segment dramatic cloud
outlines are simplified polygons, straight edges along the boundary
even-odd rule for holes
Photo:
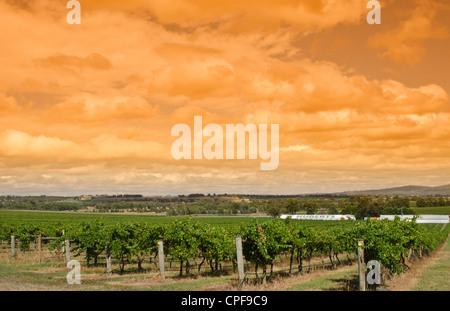
[[[450,172],[447,142],[450,136],[449,86],[428,78],[412,86],[408,74],[395,71],[395,76],[369,77],[344,53],[330,61],[319,45],[313,52],[302,42],[309,38],[325,38],[331,32],[340,31],[333,45],[356,56],[350,41],[355,35],[351,30],[365,28],[366,1],[228,1],[218,3],[198,0],[162,1],[82,1],[82,25],[67,25],[65,4],[55,0],[9,1],[0,3],[1,19],[0,82],[0,188],[3,193],[110,193],[115,192],[168,193],[210,192],[289,193],[342,190],[413,183],[433,185],[443,183]],[[280,124],[280,162],[276,171],[260,171],[260,160],[173,160],[170,150],[175,137],[171,137],[172,126],[181,122],[192,126],[195,115],[202,115],[204,124]],[[449,8],[437,0],[410,6],[389,0],[383,10],[403,8],[405,13],[400,19],[383,19],[382,28],[373,28],[361,43],[388,68],[392,62],[419,66],[415,75],[429,74],[428,69],[420,66],[427,52],[437,53],[438,49],[427,45],[428,40],[446,38],[448,26],[443,15]],[[439,61],[446,62],[448,54],[443,53]],[[367,63],[374,61],[362,54],[361,58]]]
[[[48,57],[37,61],[38,64],[44,67],[66,70],[81,70],[87,68],[98,70],[107,70],[112,68],[111,63],[104,57],[96,53],[93,53],[84,58],[76,56],[62,55],[60,54]]]
[[[430,39],[449,39],[449,29],[437,19],[438,10],[442,9],[448,12],[450,6],[441,4],[437,1],[415,1],[417,6],[407,10],[408,18],[402,20],[398,26],[383,33],[379,33],[369,40],[369,44],[377,48],[384,48],[385,50],[380,56],[386,57],[393,61],[400,63],[405,63],[413,66],[422,60],[427,51],[424,45],[424,41]]]

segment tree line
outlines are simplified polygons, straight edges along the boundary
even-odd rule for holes
[[[302,196],[292,197],[275,196],[271,197],[218,195],[207,195],[193,194],[193,195],[173,197],[155,197],[149,198],[136,195],[99,196],[92,200],[77,200],[73,198],[55,197],[29,197],[7,196],[0,197],[0,209],[32,210],[76,211],[88,208],[95,212],[106,212],[110,213],[119,212],[153,213],[171,216],[206,215],[225,215],[262,214],[276,217],[282,214],[293,214],[297,213],[310,214],[353,214],[359,219],[366,217],[377,217],[382,214],[397,215],[414,213],[410,206],[415,202],[417,207],[431,207],[450,206],[449,198],[439,197],[416,197],[384,196],[380,197],[363,195],[344,197],[331,196],[327,197]]]

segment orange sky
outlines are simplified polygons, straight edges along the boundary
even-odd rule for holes
[[[367,25],[366,0],[253,0],[249,1],[159,0],[107,1],[81,0],[81,25],[67,25],[66,0],[7,0],[0,3],[0,194],[67,194],[139,193],[146,194],[217,193],[268,193],[285,194],[378,188],[410,184],[437,185],[450,183],[450,77],[450,4],[445,0],[382,0],[382,25]],[[193,125],[194,115],[202,116],[204,123],[280,124],[280,156],[278,169],[271,171],[260,171],[260,160],[174,160],[171,155],[171,128],[178,123]]]

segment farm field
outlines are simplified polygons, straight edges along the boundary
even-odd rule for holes
[[[175,220],[184,218],[187,216],[164,216],[118,213],[96,213],[74,212],[37,211],[18,211],[0,210],[0,222],[6,222],[17,225],[30,223],[37,224],[60,224],[61,226],[68,225],[78,225],[84,222],[88,222],[96,220],[101,220],[106,224],[125,223],[142,221],[152,225],[162,225],[169,224]],[[261,217],[257,214],[256,217],[246,216],[206,216],[198,217],[192,216],[197,222],[214,225],[227,226],[239,225],[254,220],[258,222],[268,221],[269,217]],[[317,225],[326,226],[334,226],[343,224],[335,221],[321,220],[309,220],[302,223],[306,226],[313,226]]]
[[[104,251],[92,254],[92,249],[83,248],[72,250],[71,255],[81,263],[82,285],[68,285],[66,279],[68,271],[61,246],[51,247],[52,243],[45,243],[39,256],[36,250],[36,240],[28,239],[26,247],[18,246],[17,257],[11,258],[9,242],[4,237],[0,250],[0,289],[7,290],[144,290],[166,291],[238,290],[233,246],[235,234],[243,235],[246,278],[246,290],[355,290],[357,267],[353,243],[356,236],[367,235],[366,241],[368,256],[378,256],[392,270],[388,274],[402,273],[404,267],[401,263],[406,250],[413,254],[409,264],[434,255],[436,248],[448,238],[449,227],[437,224],[410,225],[403,222],[326,221],[310,220],[286,222],[269,218],[235,217],[174,217],[162,216],[42,212],[0,211],[0,225],[38,230],[40,226],[58,228],[82,228],[88,230],[84,236],[94,236],[100,243],[103,237],[94,233],[114,231],[116,235],[138,230],[147,235],[147,239],[156,242],[157,237],[148,239],[154,233],[151,228],[164,228],[164,241],[168,243],[166,257],[166,278],[162,280],[157,266],[156,243],[144,244],[135,236],[122,236],[117,241],[123,244],[115,247],[112,272],[107,274]],[[411,234],[418,230],[426,240],[403,239],[400,235],[403,229]],[[392,243],[384,239],[386,235],[379,230],[393,230],[389,236],[399,239],[388,246],[379,248],[375,242]],[[76,231],[70,238],[76,239],[74,245],[86,243],[81,237],[82,231]],[[436,288],[446,288],[445,275],[449,270],[436,269],[445,278]],[[129,245],[139,245],[146,255],[130,250]],[[184,231],[191,237],[183,236],[181,241],[189,241],[192,245],[181,244],[178,235]],[[443,256],[441,266],[448,264],[448,257]],[[216,245],[204,246],[212,241],[221,241]],[[87,252],[91,252],[90,264],[87,260]],[[367,230],[382,234],[368,235]],[[298,240],[290,238],[297,236]],[[261,254],[261,244],[264,249]]]
[[[450,207],[448,206],[444,207],[430,207],[412,208],[412,209],[416,214],[421,215],[425,214],[436,215],[450,215]]]

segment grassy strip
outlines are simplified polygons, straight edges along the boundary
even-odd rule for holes
[[[82,267],[81,272],[81,285],[69,285],[66,280],[66,275],[71,270],[59,267],[58,269],[51,265],[34,265],[30,267],[26,265],[21,266],[2,264],[0,267],[0,290],[54,290],[99,291],[124,290],[142,291],[146,290],[157,291],[197,291],[215,287],[226,288],[237,277],[229,276],[187,278],[173,278],[165,280],[161,280],[155,273],[150,273],[115,275],[109,276],[105,274],[104,269]]]
[[[419,281],[413,291],[450,291],[450,243],[447,242],[445,246],[441,251],[439,255],[427,269],[422,274]]]
[[[322,275],[308,281],[300,283],[285,289],[287,291],[324,291],[345,290],[346,283],[351,281],[358,277],[357,264],[352,269],[343,271],[338,271],[335,273]]]
[[[446,206],[448,207],[428,207],[418,208],[416,207],[412,208],[413,211],[419,215],[427,214],[434,215],[449,215],[450,213],[450,207]]]
[[[148,271],[141,273],[129,271],[122,275],[115,274],[107,275],[105,267],[101,266],[97,267],[91,267],[81,266],[81,285],[68,285],[66,277],[70,269],[66,268],[64,261],[60,262],[53,259],[45,260],[41,263],[37,263],[37,256],[23,255],[21,252],[16,259],[11,259],[8,253],[0,253],[0,291],[19,290],[42,290],[46,291],[51,290],[99,291],[122,290],[143,291],[147,290],[158,291],[195,291],[209,289],[222,288],[229,289],[229,284],[236,279],[236,275],[199,275],[179,278],[176,273],[167,273],[175,275],[164,280],[160,278],[157,271]],[[148,267],[154,267],[149,264]]]

